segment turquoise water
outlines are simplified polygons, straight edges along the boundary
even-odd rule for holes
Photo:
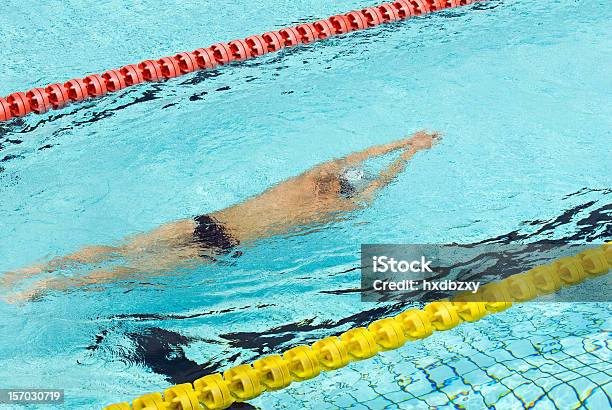
[[[220,209],[241,201],[316,164],[426,128],[444,132],[444,141],[430,152],[420,153],[397,180],[368,208],[342,221],[261,242],[244,249],[240,259],[157,276],[143,275],[107,285],[50,294],[35,302],[0,306],[0,387],[65,388],[68,409],[89,409],[130,398],[344,330],[396,311],[399,307],[360,303],[357,288],[360,243],[467,243],[496,240],[532,242],[553,239],[598,243],[612,238],[611,49],[609,22],[612,14],[607,1],[562,1],[542,2],[494,1],[373,29],[159,84],[146,84],[102,99],[0,125],[0,273],[94,244],[110,244],[163,223]],[[407,346],[398,351],[252,401],[263,408],[423,408],[427,406],[519,408],[533,402],[537,408],[610,408],[610,304],[529,304]],[[183,2],[65,2],[41,1],[25,10],[20,2],[9,0],[0,18],[0,95],[251,34],[368,5],[368,1],[324,2],[246,2],[190,4]]]

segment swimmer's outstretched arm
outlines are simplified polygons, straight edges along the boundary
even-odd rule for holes
[[[432,143],[427,146],[422,146],[423,144],[427,145],[427,140],[434,141],[439,138],[440,134],[435,132],[430,134],[424,131],[418,131],[410,137],[402,139],[389,143],[370,147],[362,151],[352,153],[344,157],[327,162],[320,165],[310,171],[317,172],[322,168],[328,167],[335,168],[355,166],[360,164],[369,159],[385,155],[394,151],[401,149],[414,149],[419,150],[431,147]],[[394,174],[396,175],[404,169],[397,169]],[[404,162],[410,158],[406,157],[401,161]],[[393,172],[389,168],[388,172]]]
[[[380,172],[379,176],[366,187],[357,197],[357,201],[368,203],[372,201],[375,195],[379,190],[387,185],[399,174],[404,171],[407,161],[411,159],[415,153],[422,150],[431,148],[434,144],[440,140],[440,134],[436,132],[429,134],[423,131],[416,133],[405,141],[406,150],[401,154],[399,158],[392,163],[385,169]]]
[[[352,166],[360,164],[366,160],[375,157],[382,156],[399,149],[406,148],[412,140],[412,138],[405,138],[400,140],[389,143],[371,147],[359,152],[352,153],[342,158],[332,161],[345,166]]]

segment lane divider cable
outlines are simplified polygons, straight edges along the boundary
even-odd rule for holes
[[[208,70],[237,61],[246,60],[283,49],[309,43],[358,30],[362,30],[382,24],[405,19],[445,9],[471,4],[477,0],[398,0],[396,1],[338,15],[316,21],[231,41],[218,43],[188,52],[181,52],[175,55],[154,60],[148,60],[84,77],[12,94],[0,99],[0,122],[6,121],[33,113],[42,114],[52,109],[60,109],[71,103],[79,102],[86,99],[100,97],[145,82],[153,82],[171,79],[199,70]]]

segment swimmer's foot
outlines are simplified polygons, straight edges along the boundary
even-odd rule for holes
[[[60,280],[56,278],[47,278],[38,281],[29,289],[13,292],[2,298],[4,301],[10,304],[16,304],[26,302],[31,302],[40,301],[52,291],[62,291],[70,288],[76,280],[67,278]]]
[[[2,298],[3,301],[9,304],[18,304],[27,302],[31,302],[40,300],[44,297],[45,289],[36,287],[25,291],[21,291],[12,293]]]
[[[24,279],[46,272],[44,265],[40,264],[25,268],[18,269],[1,275],[0,278],[0,288],[7,289],[12,287],[18,282]]]

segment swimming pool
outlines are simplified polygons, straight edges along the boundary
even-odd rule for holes
[[[384,305],[363,304],[354,290],[359,279],[359,243],[469,243],[490,240],[601,242],[612,238],[610,135],[610,48],[606,29],[611,13],[605,1],[551,2],[492,1],[336,38],[227,67],[158,84],[146,84],[108,97],[0,126],[0,273],[28,265],[40,258],[65,254],[87,244],[108,244],[166,222],[224,208],[329,159],[426,128],[444,132],[444,142],[421,156],[368,207],[344,220],[306,230],[308,234],[276,236],[244,249],[241,257],[223,263],[159,275],[144,275],[106,285],[49,294],[37,302],[0,306],[2,378],[13,386],[66,388],[66,409],[92,408],[165,387],[362,324],[382,315]],[[358,408],[451,406],[512,408],[534,402],[537,408],[567,408],[579,404],[596,409],[610,407],[610,304],[529,304],[442,334],[277,393],[262,396],[250,404],[264,408]],[[283,3],[207,2],[205,6],[143,0],[128,6],[116,2],[41,3],[26,10],[11,0],[0,19],[3,28],[0,95],[136,61],[284,26],[301,17],[309,20],[372,4],[351,0],[340,5],[317,1]]]

